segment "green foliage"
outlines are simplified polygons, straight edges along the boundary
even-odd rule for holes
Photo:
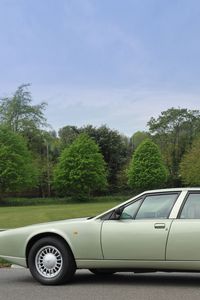
[[[41,129],[43,127],[47,127],[46,119],[44,116],[44,111],[46,107],[46,103],[42,102],[41,104],[37,105],[32,105],[32,97],[29,91],[29,84],[21,85],[16,91],[13,96],[8,98],[4,98],[0,100],[0,123],[8,128],[15,133],[19,133],[26,139],[28,148],[31,152],[33,156],[37,170],[38,176],[38,187],[40,191],[41,195],[50,195],[50,183],[52,175],[53,164],[52,153],[52,140],[55,140],[57,138],[51,138],[51,134]]]
[[[133,149],[136,149],[145,139],[150,138],[150,134],[148,132],[142,131],[138,131],[136,132],[132,135],[132,136],[130,140],[131,140],[131,144]]]
[[[200,138],[199,138],[194,141],[190,150],[183,156],[180,166],[180,175],[184,183],[184,184],[194,186],[200,186]]]
[[[191,146],[193,139],[199,134],[200,128],[200,110],[192,110],[177,108],[171,108],[167,110],[160,113],[162,114],[156,119],[152,118],[148,123],[149,129],[151,134],[153,134],[154,140],[160,147],[164,158],[169,170],[171,181],[172,184],[176,186],[179,182],[179,177],[178,172],[181,159],[186,149]]]
[[[53,170],[58,158],[59,154],[59,149],[58,140],[54,132],[49,132],[42,130],[41,130],[36,134],[34,135],[34,139],[31,141],[32,145],[31,149],[33,153],[34,159],[38,169],[38,185],[40,192],[41,196],[45,197],[46,196],[50,196],[51,194],[51,186],[53,179]]]
[[[43,114],[43,112],[46,106],[44,102],[38,105],[31,105],[32,100],[31,95],[27,88],[31,85],[25,84],[20,86],[19,86],[15,93],[14,93],[13,97],[1,99],[0,106],[0,122],[8,127],[15,132],[21,132],[34,129],[46,125],[46,120]]]
[[[34,186],[36,183],[36,170],[32,162],[32,158],[22,137],[6,128],[2,126],[0,128],[0,193],[1,195],[6,192],[11,191],[17,191],[22,190],[26,188]]]
[[[125,193],[130,192],[130,188],[128,184],[128,177],[127,170],[130,164],[131,158],[131,156],[129,160],[121,169],[119,173],[118,171],[117,180],[117,188],[114,190]]]
[[[11,265],[11,263],[9,263],[3,259],[1,257],[0,260],[0,268],[3,267],[3,268],[8,267],[12,266]]]
[[[63,149],[67,146],[68,146],[77,138],[80,133],[80,130],[75,126],[64,126],[63,128],[59,129],[58,134],[60,139],[61,149]]]
[[[80,134],[78,137],[70,146],[63,150],[57,166],[55,170],[55,174],[54,178],[56,190],[62,194],[74,195],[78,197],[85,195],[89,196],[93,192],[97,190],[104,190],[107,184],[105,163],[102,155],[99,150],[99,148],[91,138],[84,134]]]
[[[186,158],[189,166],[189,154],[187,151],[200,133],[200,110],[189,110],[185,108],[171,108],[163,112],[156,118],[151,118],[148,124],[150,132],[140,131],[135,132],[130,139],[117,131],[109,128],[105,124],[97,128],[91,125],[80,127],[67,125],[60,129],[57,136],[55,131],[47,131],[43,128],[49,128],[44,113],[46,107],[46,103],[41,103],[37,105],[32,105],[32,98],[29,88],[30,84],[25,84],[18,87],[15,93],[10,97],[0,99],[0,125],[8,128],[13,132],[21,135],[25,139],[29,152],[27,158],[24,152],[24,161],[31,161],[33,156],[32,170],[34,181],[37,179],[37,192],[43,197],[49,196],[54,192],[52,188],[53,178],[53,171],[60,155],[61,151],[73,144],[77,138],[82,134],[87,134],[99,146],[99,150],[103,156],[105,162],[104,169],[106,168],[109,192],[116,192],[121,190],[128,191],[126,170],[131,158],[131,153],[140,146],[146,138],[150,138],[158,145],[161,150],[162,156],[169,171],[168,182],[168,186],[179,186],[182,178],[184,184],[190,184],[197,185],[197,177],[195,181],[189,177],[184,171]],[[76,187],[74,191],[67,180],[67,188],[58,180],[55,185],[60,192],[72,194],[79,193],[99,192],[101,190],[95,183],[95,188],[85,186],[77,179]],[[13,167],[13,161],[7,157],[12,155],[2,143],[0,151],[1,157],[5,157],[6,161],[0,162],[0,167],[7,169],[11,164],[14,171],[9,173],[10,179],[12,176],[16,179],[16,171]],[[7,192],[13,192],[22,190],[22,186],[27,188],[34,184],[9,184],[6,188],[6,183],[0,178],[1,189]],[[80,174],[76,175],[72,171],[73,180],[80,177]],[[193,171],[198,173],[198,171],[191,161]],[[14,146],[8,144],[5,146],[14,149]],[[26,181],[32,181],[28,175]],[[54,178],[62,178],[61,174]],[[190,162],[192,159],[192,154],[190,154]],[[152,185],[146,185],[149,189]],[[180,174],[179,167],[181,161]],[[77,169],[77,173],[82,171]],[[61,166],[61,158],[59,164]],[[186,156],[183,155],[187,152]]]
[[[71,144],[77,137],[80,133],[86,134],[92,138],[99,146],[101,153],[102,153],[107,166],[108,174],[108,180],[110,189],[116,188],[117,184],[118,174],[121,170],[122,167],[126,164],[130,154],[130,146],[128,138],[120,134],[117,130],[112,130],[105,125],[103,125],[98,128],[92,126],[92,125],[89,125],[79,128],[75,126],[66,126],[59,130],[59,135],[61,143],[61,148],[65,147]]]
[[[92,137],[99,146],[101,152],[107,165],[108,171],[108,180],[111,190],[116,188],[117,184],[118,173],[120,172],[122,167],[126,164],[128,158],[129,152],[129,145],[127,141],[127,138],[119,134],[119,132],[115,130],[112,130],[105,125],[98,128],[93,127],[91,125],[81,128],[81,132],[85,133]]]
[[[162,160],[161,154],[159,149],[157,145],[151,141],[152,140],[147,139],[139,145],[134,154],[129,167],[128,172],[128,181],[129,185],[133,188],[142,190],[148,188],[148,189],[155,188],[159,188],[163,186],[167,179],[167,171]]]

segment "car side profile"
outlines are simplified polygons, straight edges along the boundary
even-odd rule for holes
[[[15,229],[11,229],[0,232],[0,257],[19,265],[29,268],[31,273],[36,280],[43,284],[50,285],[60,284],[70,281],[77,269],[88,269],[95,274],[100,275],[123,271],[143,272],[162,271],[195,271],[200,272],[200,188],[177,188],[147,191],[95,217],[83,218],[59,221],[28,226]]]

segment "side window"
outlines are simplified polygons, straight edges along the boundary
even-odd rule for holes
[[[180,215],[180,219],[200,219],[200,194],[196,193],[192,194],[189,194],[189,195],[185,203],[181,213]]]
[[[139,199],[136,201],[125,207],[121,215],[120,219],[132,219],[134,218],[137,211],[142,201],[142,199],[143,198]]]
[[[168,218],[172,208],[178,196],[178,193],[169,193],[171,194],[166,194],[150,195],[145,198],[136,216],[136,219],[164,219]]]

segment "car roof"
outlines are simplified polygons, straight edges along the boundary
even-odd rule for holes
[[[179,191],[200,191],[200,187],[180,187],[178,188],[168,188],[162,189],[148,190],[143,192],[145,193],[160,192],[166,192],[170,191],[168,192]]]

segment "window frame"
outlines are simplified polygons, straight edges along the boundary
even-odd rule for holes
[[[123,207],[123,209],[128,206],[142,199],[142,200],[136,212],[133,217],[134,218],[126,219],[120,219],[119,217],[118,221],[124,221],[122,220],[130,221],[137,220],[136,217],[137,214],[144,201],[148,196],[152,196],[167,195],[176,194],[177,196],[167,217],[168,218],[166,218],[162,220],[168,219],[174,207],[174,206],[178,199],[182,191],[165,191],[163,192],[154,192],[145,194],[123,205],[119,206],[119,208]],[[113,210],[106,214],[101,217],[101,220],[105,221],[106,220],[118,220],[114,218],[112,218],[115,210],[114,208]],[[157,220],[154,218],[145,218],[143,219],[137,219],[140,220]]]
[[[175,204],[181,193],[182,192],[174,191],[175,192],[171,191],[170,192],[166,192],[152,193],[146,194],[143,200],[136,213],[134,217],[134,220],[152,220],[161,219],[165,220],[170,218],[169,217],[172,211]],[[161,195],[176,195],[176,197],[172,206],[166,218],[141,218],[137,219],[136,217],[139,210],[145,200],[148,196],[159,196]]]
[[[126,219],[125,218],[123,219],[119,218],[119,220],[131,220],[135,220],[135,216],[136,216],[144,200],[146,195],[142,195],[144,196],[139,197],[133,201],[129,203],[126,205],[124,205],[123,210],[127,207],[131,205],[136,202],[141,200],[141,202],[136,211],[133,217],[129,219],[128,218]]]
[[[184,207],[190,195],[197,194],[199,194],[200,196],[200,191],[199,191],[192,190],[188,191],[180,207],[177,217],[177,219],[182,220],[200,220],[200,218],[181,218],[181,215]]]

